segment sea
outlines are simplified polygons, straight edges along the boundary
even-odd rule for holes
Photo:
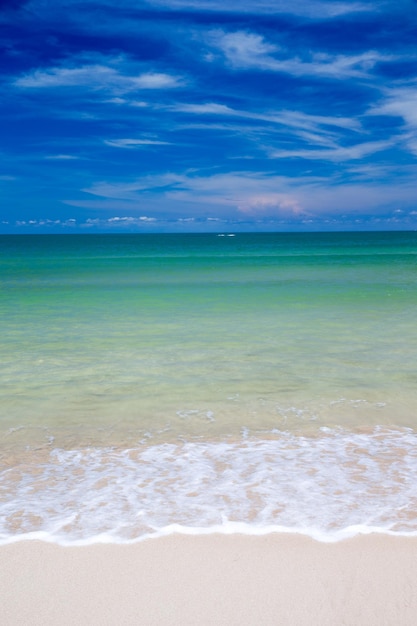
[[[399,535],[417,535],[417,232],[281,233],[0,235],[0,544],[33,538],[71,546],[104,542],[127,543],[174,533],[301,533],[322,541],[337,541],[354,535],[375,532]]]

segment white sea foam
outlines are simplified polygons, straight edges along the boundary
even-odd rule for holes
[[[284,432],[270,434],[259,440],[247,435],[239,440],[178,442],[153,445],[149,442],[134,449],[123,450],[110,448],[70,450],[54,450],[41,458],[35,453],[28,455],[26,464],[4,470],[0,476],[1,501],[0,510],[0,542],[5,543],[25,538],[34,538],[66,544],[83,544],[95,542],[127,542],[179,532],[191,534],[224,533],[264,534],[271,532],[303,533],[324,541],[335,541],[358,533],[377,532],[410,535],[417,534],[417,434],[411,430],[389,430],[380,428],[364,433],[322,428],[318,436],[306,437]]]

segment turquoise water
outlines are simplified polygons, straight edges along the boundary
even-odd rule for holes
[[[417,233],[383,233],[166,235],[0,236],[0,316],[2,328],[0,351],[0,429],[3,466],[3,541],[39,533],[58,541],[132,540],[172,528],[262,530],[287,529],[332,538],[352,528],[405,532],[417,531],[417,463],[414,452],[417,423]]]

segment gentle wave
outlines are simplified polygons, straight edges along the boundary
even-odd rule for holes
[[[68,545],[105,542],[124,543],[180,532],[189,534],[226,533],[263,534],[271,532],[302,533],[323,541],[336,541],[356,534],[372,532],[405,535],[417,535],[417,434],[410,429],[396,430],[377,428],[370,432],[349,432],[345,430],[322,428],[317,436],[301,436],[286,432],[273,432],[258,440],[252,437],[222,441],[193,441],[140,446],[134,449],[92,448],[73,450],[54,449],[43,456],[35,452],[28,455],[25,463],[4,470],[0,475],[0,491],[3,503],[0,507],[0,543],[6,543],[23,539],[40,539]]]

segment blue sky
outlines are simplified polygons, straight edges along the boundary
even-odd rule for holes
[[[417,229],[417,5],[416,1],[242,0],[3,0],[0,15],[2,38],[1,106],[0,232],[114,232],[261,231]]]

